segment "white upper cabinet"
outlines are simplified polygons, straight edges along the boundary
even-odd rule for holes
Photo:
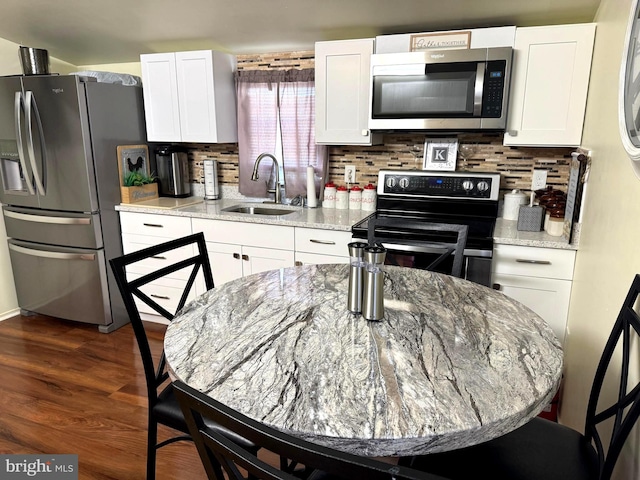
[[[146,124],[148,141],[212,143],[237,143],[237,128],[235,91],[233,73],[236,67],[236,56],[209,50],[170,53],[140,55],[141,61]]]
[[[373,135],[368,128],[368,122],[370,103],[370,58],[373,52],[374,39],[358,39],[354,40],[319,42],[315,43],[315,72],[316,106],[315,135],[317,144],[342,145],[371,145],[381,141],[381,135]]]
[[[504,145],[541,146],[578,146],[581,142],[596,24],[577,24],[552,26],[517,28],[516,32],[507,128],[504,138]]]

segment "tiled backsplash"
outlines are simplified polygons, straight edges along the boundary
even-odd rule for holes
[[[569,177],[572,148],[510,147],[502,145],[502,134],[492,133],[466,133],[458,135],[458,157],[456,170],[498,172],[502,174],[501,190],[507,191],[516,188],[526,191],[530,190],[533,169],[547,169],[547,185],[566,191]],[[329,179],[339,184],[344,184],[344,165],[355,165],[358,184],[376,183],[378,169],[421,169],[426,134],[413,133],[408,134],[389,134],[384,136],[382,145],[365,147],[361,146],[333,146],[329,148]],[[189,145],[191,182],[204,183],[202,159],[213,158],[218,161],[219,183],[229,185],[238,185],[238,144]],[[238,69],[253,69],[312,68],[314,64],[313,51],[257,55],[238,55]],[[471,146],[474,152],[464,161],[460,154],[463,145]],[[451,135],[428,135],[430,139]]]

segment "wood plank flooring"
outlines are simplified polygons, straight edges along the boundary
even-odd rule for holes
[[[132,328],[127,325],[109,334],[99,333],[96,326],[38,316],[25,317],[17,316],[0,323],[0,453],[71,453],[79,455],[79,478],[85,480],[93,479],[136,480],[145,478],[147,417],[145,383],[142,366]],[[194,446],[191,442],[178,442],[158,450],[157,479],[181,479],[196,480],[207,479]],[[156,356],[161,350],[165,326],[152,323],[150,339]],[[169,436],[170,430],[161,428],[159,438]]]

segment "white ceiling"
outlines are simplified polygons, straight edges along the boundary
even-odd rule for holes
[[[372,37],[380,34],[418,32],[477,27],[512,25],[521,26],[589,22],[594,18],[600,0],[181,0],[3,0],[0,15],[0,37],[18,44],[47,49],[50,55],[77,66],[139,61],[140,53],[148,53],[211,48],[238,54],[311,50],[315,41]]]

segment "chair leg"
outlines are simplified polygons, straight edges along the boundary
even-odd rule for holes
[[[147,471],[146,480],[155,480],[156,464],[156,458],[157,428],[157,424],[154,419],[149,419],[148,427],[147,450]]]

